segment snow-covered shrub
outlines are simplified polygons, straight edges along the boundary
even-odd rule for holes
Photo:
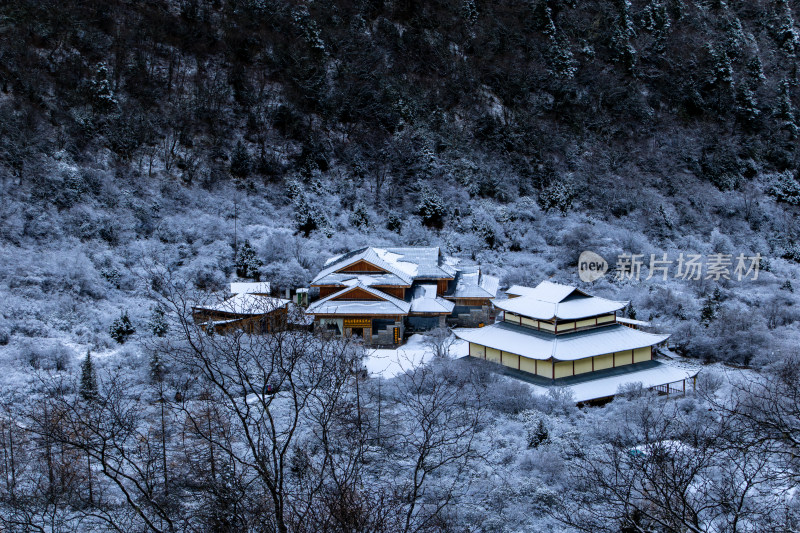
[[[800,205],[800,184],[791,171],[785,171],[774,176],[772,183],[767,192],[778,201],[793,205]]]
[[[540,192],[538,199],[539,206],[546,212],[555,209],[566,215],[572,206],[573,202],[577,195],[577,191],[570,182],[561,180],[553,183]]]
[[[294,200],[294,214],[295,228],[307,238],[315,229],[322,232],[327,236],[331,236],[333,232],[331,223],[323,208],[310,202],[304,194]]]
[[[530,388],[527,384],[513,379],[500,379],[495,383],[490,385],[486,393],[485,398],[492,409],[509,414],[516,414],[534,407],[536,403]]]
[[[51,341],[39,339],[28,339],[19,345],[18,352],[20,357],[32,368],[36,370],[46,370],[65,371],[70,365],[74,355],[71,349],[58,342],[54,343]]]
[[[565,416],[573,412],[576,408],[576,404],[572,393],[569,389],[561,387],[551,387],[548,391],[546,395],[540,396],[536,396],[534,400],[534,407],[539,410],[549,415],[558,416]]]
[[[403,226],[403,218],[396,212],[392,211],[387,215],[386,224],[386,228],[396,233],[400,233]]]
[[[265,278],[269,280],[273,287],[279,289],[303,287],[308,283],[312,276],[311,272],[298,263],[296,259],[292,258],[291,260],[284,260],[271,263],[262,269]]]

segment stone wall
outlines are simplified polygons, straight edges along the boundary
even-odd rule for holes
[[[455,315],[452,315],[447,318],[447,325],[451,327],[477,327],[481,324],[488,325],[494,322],[494,311],[491,305],[478,306],[470,306],[468,313],[461,312]]]

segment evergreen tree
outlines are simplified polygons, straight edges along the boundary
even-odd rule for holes
[[[796,122],[794,108],[791,100],[790,85],[789,80],[782,80],[780,87],[780,92],[778,108],[775,114],[784,130],[788,132],[791,139],[796,139],[798,132],[798,127]]]
[[[642,27],[653,35],[653,49],[657,52],[662,52],[664,48],[671,25],[671,21],[667,10],[667,6],[659,0],[653,0],[644,8],[642,16]]]
[[[151,356],[150,361],[150,377],[153,384],[162,382],[165,374],[166,370],[160,356],[158,352],[154,350]]]
[[[258,257],[256,252],[247,239],[237,252],[235,262],[236,273],[241,278],[248,279],[252,279],[256,281],[260,281],[260,269],[263,263]]]
[[[421,216],[423,225],[433,228],[440,229],[443,227],[446,210],[443,199],[436,191],[426,185],[422,190],[420,200],[417,206],[417,213]]]
[[[611,47],[615,53],[615,61],[621,62],[626,68],[630,74],[635,75],[635,69],[637,52],[632,43],[632,39],[636,36],[632,18],[630,12],[631,4],[629,0],[614,0],[617,8],[617,15],[612,26],[611,37]]]
[[[79,390],[79,394],[84,400],[89,401],[96,399],[98,392],[98,387],[95,369],[91,357],[91,353],[87,350],[86,358],[84,360],[81,366],[81,374]]]
[[[95,76],[91,82],[90,93],[92,106],[99,112],[104,113],[111,111],[116,107],[117,102],[109,80],[107,66],[103,63],[99,63],[97,69]]]
[[[126,311],[123,311],[120,317],[114,320],[109,329],[110,336],[120,344],[123,344],[131,335],[135,333],[135,329],[130,320]]]
[[[706,327],[716,318],[720,308],[721,294],[719,287],[715,287],[713,293],[706,298],[701,309],[700,320]]]
[[[760,87],[765,79],[765,76],[763,70],[763,65],[757,52],[748,62],[746,66],[746,82],[749,88],[754,91]]]
[[[369,226],[369,216],[365,206],[363,203],[359,202],[355,207],[349,218],[350,224],[354,227],[361,229],[365,228]]]
[[[168,331],[169,328],[163,308],[159,307],[154,307],[151,312],[150,320],[148,325],[153,335],[157,337],[164,337]]]
[[[755,96],[752,90],[748,85],[743,84],[739,86],[737,93],[736,106],[737,114],[742,122],[749,125],[754,125],[760,113]]]
[[[539,418],[538,422],[533,430],[534,431],[529,431],[528,440],[529,448],[536,448],[546,441],[549,437],[549,432],[542,418]]]
[[[403,225],[403,220],[401,216],[395,212],[390,212],[387,216],[386,224],[386,228],[396,233],[400,233]]]
[[[251,173],[252,164],[250,156],[245,146],[240,140],[236,145],[231,156],[230,171],[233,176],[239,178],[245,178]]]
[[[793,19],[791,8],[787,0],[777,0],[776,7],[774,31],[776,40],[788,57],[793,58],[797,50],[798,44],[798,34],[794,27],[795,25]]]
[[[294,214],[295,226],[297,230],[307,237],[315,230],[319,230],[329,237],[333,234],[330,223],[324,212],[314,205],[309,202],[304,194],[302,194],[294,200]]]
[[[470,26],[474,26],[478,19],[478,15],[479,15],[476,3],[476,0],[463,0],[462,7],[462,14],[465,20]]]

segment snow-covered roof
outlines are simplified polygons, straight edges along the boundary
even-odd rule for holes
[[[539,320],[550,320],[555,318],[563,320],[571,320],[611,313],[623,308],[627,305],[628,301],[615,301],[589,295],[574,287],[543,281],[534,288],[515,286],[517,291],[525,289],[519,297],[502,300],[493,300],[493,304],[499,309]]]
[[[455,304],[437,296],[437,284],[421,284],[414,287],[412,294],[410,313],[429,313],[448,314],[452,312]]]
[[[631,367],[630,372],[604,377],[593,377],[577,383],[566,384],[561,387],[570,392],[575,402],[584,402],[597,399],[610,397],[616,395],[623,384],[641,383],[643,388],[650,388],[669,384],[691,379],[698,374],[698,370],[692,370],[654,361],[652,367],[641,369],[635,369]],[[551,387],[532,385],[530,386],[536,394],[547,394]]]
[[[535,289],[530,287],[519,285],[513,285],[505,291],[508,296],[515,296],[513,297],[525,296],[531,293],[535,292]]]
[[[502,322],[482,328],[468,329],[464,328],[452,330],[458,337],[473,343],[534,359],[545,360],[552,358],[559,361],[570,361],[593,356],[651,346],[666,340],[670,336],[653,334],[616,324],[582,331],[558,335],[544,333],[525,327]]]
[[[448,298],[495,298],[499,287],[499,278],[492,276],[482,274],[479,267],[467,267],[457,273],[456,280],[456,286],[452,293],[445,296]]]
[[[548,281],[542,281],[534,288],[516,285],[509,288],[505,293],[528,297],[533,297],[539,300],[551,303],[558,303],[574,293],[585,295],[587,294],[575,287],[556,283]]]
[[[432,279],[453,278],[457,270],[446,261],[441,261],[441,255],[439,247],[393,247],[385,249],[387,252],[399,256],[403,262],[409,262],[417,265],[417,270],[414,276],[417,279]]]
[[[210,311],[245,316],[255,316],[265,314],[287,305],[289,300],[247,293],[241,293],[215,304],[199,305],[194,307],[195,310]]]
[[[269,282],[232,282],[230,286],[232,294],[262,294],[269,295],[271,286]]]
[[[353,273],[341,273],[333,272],[321,277],[318,275],[311,284],[318,285],[349,285],[357,282],[367,286],[401,286],[405,287],[409,286],[411,282],[406,278],[402,278],[392,273],[359,274]]]
[[[414,279],[432,279],[453,278],[457,270],[446,260],[442,262],[439,247],[424,248],[420,247],[390,248],[379,248],[367,247],[334,257],[327,260],[324,267],[312,281],[312,285],[342,285],[346,280],[355,279],[366,285],[409,286]],[[360,261],[365,261],[385,271],[385,273],[345,273],[337,271]]]
[[[616,320],[619,323],[638,326],[643,327],[650,327],[652,323],[645,321],[641,321],[623,317],[617,317]]]
[[[411,304],[400,300],[378,290],[359,283],[355,284],[315,302],[306,310],[306,314],[372,315],[393,315],[408,314]],[[340,297],[357,288],[365,291],[381,299],[379,300],[339,300]]]
[[[325,266],[312,281],[312,285],[322,285],[341,284],[337,277],[326,280],[325,278],[334,273],[347,276],[346,280],[353,278],[354,274],[337,273],[337,271],[359,261],[365,261],[400,279],[402,283],[395,281],[390,283],[390,278],[386,280],[388,285],[410,285],[416,272],[416,265],[402,261],[399,255],[389,253],[385,250],[368,247],[344,254],[326,262]],[[382,274],[369,274],[369,277],[376,277]]]

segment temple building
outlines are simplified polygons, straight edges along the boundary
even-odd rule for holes
[[[306,312],[314,316],[315,326],[343,335],[359,335],[367,344],[382,345],[396,345],[401,343],[406,332],[423,331],[449,325],[478,326],[494,321],[494,310],[490,301],[496,297],[499,281],[496,277],[484,275],[478,265],[466,265],[459,259],[445,256],[438,247],[373,248],[368,247],[330,258],[310,284],[319,289],[320,299],[310,304]]]
[[[286,328],[290,301],[270,296],[270,284],[265,281],[255,283],[231,283],[232,296],[217,302],[210,302],[197,305],[192,308],[193,319],[195,323],[215,333],[224,333],[234,330],[239,330],[252,334],[261,334],[279,330]]]
[[[649,333],[636,328],[642,325],[618,322],[617,314],[629,302],[611,300],[590,295],[574,287],[544,281],[534,288],[514,286],[507,291],[508,299],[493,300],[494,307],[502,311],[502,320],[483,328],[453,330],[457,337],[469,342],[469,356],[498,363],[511,375],[545,386],[581,384],[585,401],[614,396],[618,385],[625,382],[640,382],[646,388],[666,387],[666,391],[677,390],[685,391],[686,381],[697,375],[682,369],[666,365],[653,360],[653,348],[667,339],[670,335]]]

